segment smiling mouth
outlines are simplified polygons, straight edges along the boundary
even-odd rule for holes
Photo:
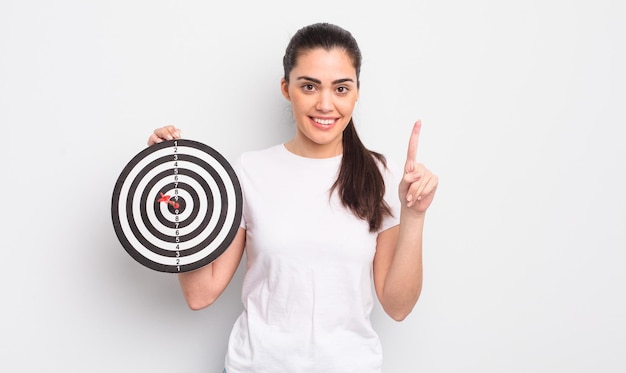
[[[312,118],[313,121],[321,125],[330,125],[334,123],[335,121],[335,119],[328,119]]]

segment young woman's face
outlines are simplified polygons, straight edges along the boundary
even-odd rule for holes
[[[358,98],[357,78],[355,69],[349,56],[344,50],[335,48],[327,52],[322,48],[317,48],[302,54],[298,57],[296,64],[289,75],[289,84],[283,79],[281,83],[282,93],[291,103],[297,129],[294,139],[288,144],[288,148],[303,156],[316,157],[331,157],[342,153],[342,133],[351,119],[354,107]]]

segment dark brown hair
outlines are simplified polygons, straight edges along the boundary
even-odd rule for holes
[[[343,155],[340,170],[337,179],[331,188],[331,193],[336,189],[340,196],[342,203],[358,217],[368,222],[370,231],[374,232],[380,229],[384,216],[392,214],[388,204],[384,201],[385,187],[383,177],[378,167],[377,160],[386,168],[386,161],[383,155],[369,150],[362,143],[357,133],[352,117],[342,135]],[[284,79],[289,83],[289,74],[294,67],[300,54],[313,49],[320,48],[327,50],[339,48],[345,51],[351,58],[356,72],[357,82],[357,87],[360,87],[360,73],[362,56],[358,45],[351,33],[338,26],[327,23],[316,23],[302,28],[292,37],[286,49],[283,59]]]

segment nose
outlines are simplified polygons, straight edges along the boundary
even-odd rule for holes
[[[329,112],[333,110],[333,97],[331,92],[325,91],[321,91],[319,95],[318,96],[318,102],[317,100],[316,110],[320,111],[321,112]]]

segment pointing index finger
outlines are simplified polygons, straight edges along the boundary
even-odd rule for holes
[[[421,128],[421,119],[415,122],[411,135],[409,142],[407,154],[407,163],[413,163],[416,159],[420,132]]]

